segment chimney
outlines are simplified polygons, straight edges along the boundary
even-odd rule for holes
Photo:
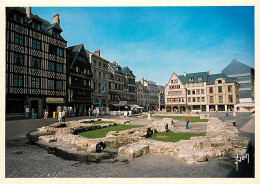
[[[184,72],[184,77],[186,77],[186,72]]]
[[[53,24],[57,23],[59,26],[60,24],[59,14],[56,14],[53,18]]]
[[[100,50],[96,50],[95,49],[94,54],[100,57]]]
[[[26,7],[26,14],[28,18],[31,18],[31,7]]]

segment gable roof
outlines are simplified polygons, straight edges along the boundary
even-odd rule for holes
[[[130,70],[128,66],[123,68],[122,69],[123,73],[126,75],[131,75],[135,77],[135,76],[132,71],[133,70]]]
[[[221,72],[227,75],[233,75],[240,74],[251,73],[251,71],[252,67],[249,66],[236,60],[233,60],[228,66],[224,68]]]
[[[183,84],[198,82],[203,82],[207,82],[208,78],[208,72],[199,72],[195,73],[187,73],[186,76],[182,75],[178,75],[179,78]],[[199,81],[198,78],[198,77],[202,77],[202,80]],[[190,78],[193,78],[193,81],[189,81]]]
[[[53,29],[54,28],[60,31],[61,33],[63,31],[59,25],[60,24],[55,23],[50,25],[47,27],[47,30]]]
[[[237,81],[237,78],[235,77],[229,77],[223,73],[218,73],[220,74],[213,74],[208,76],[208,79],[207,84],[214,84],[216,79],[219,78],[224,78],[226,83],[232,83]]]
[[[145,93],[149,93],[149,91],[146,86],[142,85],[143,84],[139,81],[137,82],[135,82],[136,88],[137,89],[141,84],[141,86],[143,89]]]
[[[117,64],[117,65],[113,63],[111,63],[109,62],[108,64],[113,71],[124,74],[120,65]]]
[[[72,68],[75,62],[77,57],[82,49],[84,49],[84,52],[82,52],[86,54],[87,57],[87,55],[85,51],[84,46],[83,44],[79,44],[74,46],[68,47],[66,48],[67,52],[69,56],[70,57],[68,57],[70,66],[68,67]]]

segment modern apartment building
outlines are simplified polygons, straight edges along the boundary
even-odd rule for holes
[[[251,67],[236,60],[233,60],[229,65],[222,70],[222,73],[226,74],[229,77],[235,77],[238,79],[239,89],[239,100],[237,106],[237,110],[240,111],[244,112],[253,111],[255,108],[255,103],[254,84],[254,79],[255,81],[254,72],[254,68]]]
[[[183,84],[179,77],[178,78],[177,74],[173,73],[170,79],[166,85],[164,90],[165,94],[165,110],[169,112],[169,111],[176,112],[185,111],[187,110],[186,91],[185,84]]]
[[[91,78],[92,76],[91,65],[89,61],[89,58],[86,52],[83,44],[73,46],[69,47],[66,49],[67,53],[67,71],[68,79],[67,83],[68,91],[68,113],[73,114],[77,116],[87,115],[88,113],[88,109],[91,107],[92,103],[92,97]]]
[[[109,107],[109,103],[108,84],[108,80],[109,74],[108,65],[109,61],[101,57],[101,53],[100,50],[97,50],[93,53],[87,50],[86,51],[87,55],[88,54],[92,69],[93,77],[92,76],[91,86],[93,90],[93,97],[92,95],[93,101],[93,108],[98,107],[102,110],[102,111],[107,112],[107,108]]]
[[[189,110],[192,111],[194,110],[199,111],[206,111],[206,106],[207,102],[206,97],[206,86],[208,78],[209,72],[200,72],[196,73],[187,73],[189,74],[184,73],[184,75],[180,75],[178,76],[179,78],[185,86],[187,90],[187,105]]]
[[[236,106],[238,99],[238,88],[237,79],[234,77],[229,77],[222,73],[218,74],[208,75],[207,88],[207,111],[237,111]]]
[[[59,14],[55,14],[51,23],[41,18],[37,15],[32,14],[30,6],[26,8],[18,7],[6,8],[6,114],[14,113],[23,114],[28,106],[32,112],[32,109],[40,118],[43,114],[45,108],[48,110],[50,115],[56,110],[58,106],[64,106],[66,102],[67,91],[66,84],[66,51],[65,49],[67,42],[61,35],[62,30],[60,24]]]

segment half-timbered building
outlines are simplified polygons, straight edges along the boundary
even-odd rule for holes
[[[69,114],[74,114],[72,115],[80,116],[87,115],[88,111],[92,104],[92,100],[91,99],[92,95],[91,80],[92,75],[91,66],[88,55],[85,51],[83,43],[78,45],[72,46],[67,48],[67,68],[68,82],[67,80],[68,88],[68,104]]]
[[[56,110],[58,106],[64,106],[66,102],[66,53],[65,48],[67,43],[61,35],[62,30],[60,26],[60,20],[58,14],[53,17],[53,22],[51,23],[41,18],[37,15],[32,15],[30,6],[26,8],[18,7],[13,7],[11,8],[6,8],[6,113],[24,113],[26,107],[28,107],[35,112],[38,116],[42,116],[44,109],[48,110],[50,115]]]

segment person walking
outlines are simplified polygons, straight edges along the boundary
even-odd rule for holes
[[[63,122],[65,122],[66,113],[64,109],[61,113],[62,121]]]
[[[47,122],[48,114],[48,112],[45,108],[44,115],[44,121]]]
[[[88,114],[89,112],[89,118],[91,115],[91,108],[89,106]]]
[[[233,116],[236,120],[236,114],[234,110],[233,112]]]
[[[226,113],[226,118],[228,118],[228,110],[224,113]]]
[[[27,105],[25,109],[26,115],[27,120],[29,117],[29,111],[30,111]]]
[[[186,129],[190,128],[189,127],[188,124],[189,126],[189,118],[190,117],[186,116]]]
[[[98,108],[96,111],[96,115],[98,118],[100,113]]]
[[[59,111],[58,114],[58,121],[61,122],[62,118],[61,111]]]
[[[94,110],[93,114],[95,119],[96,116],[96,109],[94,109]]]

